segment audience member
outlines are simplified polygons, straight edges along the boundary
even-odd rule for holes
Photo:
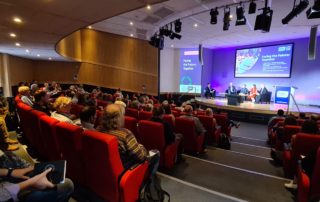
[[[197,134],[200,135],[204,135],[206,131],[199,119],[197,117],[193,116],[193,107],[190,105],[186,105],[184,109],[185,114],[179,117],[184,118],[186,118],[194,120],[195,125]]]
[[[302,112],[301,113],[300,111],[299,116],[298,118],[304,120],[309,118],[307,116],[306,118],[306,113]]]
[[[122,163],[125,169],[129,168],[136,163],[140,163],[148,159],[150,164],[149,167],[153,175],[157,169],[159,162],[160,157],[158,151],[155,155],[149,156],[147,151],[144,146],[138,143],[135,137],[131,131],[124,128],[124,112],[122,112],[121,107],[115,104],[111,104],[106,107],[103,113],[100,126],[98,128],[99,131],[115,136],[118,140],[119,146],[119,151]]]
[[[316,122],[313,120],[308,120],[304,121],[304,122],[301,127],[301,132],[304,133],[313,134],[317,134],[319,133],[319,129]]]
[[[175,121],[175,117],[172,113],[171,108],[168,102],[165,103],[164,101],[162,104],[162,106],[165,112],[165,115],[167,115],[171,117],[173,121],[174,123]]]
[[[146,104],[144,108],[144,111],[151,112],[152,112],[153,108],[153,105],[151,104]]]
[[[44,91],[38,90],[34,95],[35,103],[34,101],[33,108],[39,111],[41,111],[45,113],[49,116],[51,116],[51,114],[50,109],[48,105],[49,103],[48,98],[49,100],[49,95]]]
[[[276,124],[274,120],[279,118],[284,119],[285,119],[284,112],[282,109],[280,109],[277,111],[277,115],[270,118],[268,123],[268,127],[271,128]]]
[[[209,117],[212,117],[214,127],[215,126],[217,126],[216,120],[217,119],[213,118],[213,110],[211,108],[207,108],[205,111],[205,115]]]
[[[81,127],[84,129],[91,130],[95,130],[94,125],[96,117],[96,108],[91,106],[85,106],[80,113],[80,117]]]
[[[66,122],[72,124],[74,124],[77,123],[72,120],[75,119],[74,114],[73,116],[70,112],[71,106],[72,105],[71,98],[67,97],[58,97],[54,103],[54,105],[53,105],[56,111],[55,111],[51,113],[51,117],[52,117],[62,122]]]
[[[14,140],[10,138],[9,139],[9,134],[7,129],[5,119],[2,117],[0,117],[0,150],[7,151],[14,151],[19,149],[20,148],[16,145],[12,145],[14,144],[18,144],[18,141]],[[1,112],[1,108],[0,110]]]
[[[139,110],[140,108],[140,102],[137,100],[133,100],[130,105],[130,108]]]
[[[33,105],[33,101],[31,100],[33,100],[30,94],[30,90],[29,87],[26,86],[22,86],[18,88],[18,91],[21,97],[21,101],[26,104],[30,106],[31,108]]]

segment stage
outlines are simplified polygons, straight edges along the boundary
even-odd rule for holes
[[[231,119],[232,118],[238,120],[253,122],[261,122],[266,123],[270,117],[276,114],[278,109],[283,109],[286,113],[287,109],[287,105],[273,104],[275,103],[267,104],[263,104],[253,103],[249,101],[245,101],[238,106],[227,105],[227,98],[220,98],[208,99],[201,97],[196,97],[195,99],[197,104],[199,104],[203,108],[207,107],[216,108],[220,109],[224,111],[227,111]],[[320,108],[312,106],[298,105],[300,112],[305,112],[307,116],[312,114],[316,114],[320,115]],[[296,115],[300,114],[297,107],[293,105],[289,109],[289,113]]]

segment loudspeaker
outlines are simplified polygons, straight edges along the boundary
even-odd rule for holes
[[[199,44],[199,50],[198,48],[199,54],[198,53],[199,61],[199,62],[201,65],[201,66],[205,65],[203,63],[203,49],[202,44]]]
[[[317,37],[317,24],[316,26],[312,26],[310,32],[309,45],[308,56],[308,60],[315,60],[316,58],[316,53]]]

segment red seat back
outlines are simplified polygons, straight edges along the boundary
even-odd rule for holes
[[[76,115],[78,118],[80,115],[80,114],[82,111],[84,107],[83,105],[73,104],[71,108],[70,113]]]
[[[132,117],[138,120],[139,118],[139,111],[136,109],[127,108],[125,112],[125,115],[128,116]]]
[[[213,123],[213,118],[208,116],[198,115],[199,120],[200,120],[207,132],[206,133],[206,140],[208,143],[212,143],[214,140],[215,142],[214,137],[215,127],[216,127]]]
[[[292,139],[292,149],[293,159],[297,160],[298,159],[300,155],[306,155],[320,147],[320,135],[309,134],[303,133],[297,133]]]
[[[83,151],[84,169],[84,173],[86,181],[86,185],[93,191],[101,197],[106,201],[114,202],[119,201],[119,180],[120,176],[124,169],[121,162],[120,157],[118,150],[118,143],[116,137],[95,131],[87,130],[84,132],[83,143]]]
[[[141,111],[140,113],[139,111],[139,120],[150,120],[152,117],[152,113],[150,112],[145,111]]]
[[[124,127],[132,132],[140,143],[140,138],[138,133],[137,130],[137,126],[138,122],[137,119],[134,118],[129,116],[125,116],[125,123]]]
[[[60,160],[61,159],[61,155],[57,140],[56,133],[56,124],[60,122],[59,121],[55,119],[48,116],[44,116],[40,117],[40,124],[41,134],[43,138],[43,144],[45,148],[45,152],[44,156],[50,161]]]
[[[97,99],[97,107],[101,107],[105,108],[108,104],[108,102],[106,101]]]
[[[32,124],[28,127],[30,127],[31,134],[30,132],[31,138],[30,140],[29,140],[32,145],[40,155],[46,154],[45,153],[45,149],[43,143],[43,139],[40,127],[40,117],[44,116],[48,116],[43,112],[41,112],[36,110],[32,110],[28,112],[30,120],[29,120]]]
[[[56,125],[56,130],[57,138],[60,150],[62,155],[62,159],[68,160],[67,161],[67,176],[71,178],[73,180],[81,184],[84,184],[83,167],[83,163],[81,155],[82,151],[82,142],[83,130],[81,127],[67,123],[63,122],[61,122]]]
[[[231,131],[231,127],[228,125],[227,120],[227,116],[223,114],[213,114],[213,118],[217,119],[216,120],[217,125],[221,126],[221,132],[226,134],[226,135],[230,136]]]
[[[300,132],[301,130],[301,126],[290,125],[286,125],[285,127],[284,125],[283,134],[283,142],[287,143],[291,142],[292,135],[293,135]]]
[[[20,120],[20,124],[25,136],[26,136],[27,140],[28,139],[32,137],[29,137],[30,131],[29,133],[30,127],[29,129],[30,123],[28,117],[27,111],[28,112],[32,110],[32,108],[31,107],[21,102],[17,104],[17,109]]]
[[[163,116],[163,120],[170,124],[173,129],[175,126],[174,120],[172,116],[171,115],[167,115],[167,114]]]
[[[163,124],[146,120],[140,120],[138,126],[138,132],[141,139],[141,144],[143,144],[147,150],[157,149],[158,150],[161,152],[163,152],[165,148],[165,144],[164,129]]]
[[[299,126],[302,126],[305,121],[305,119],[297,119],[297,122]]]
[[[319,145],[316,156],[316,161],[314,167],[312,176],[310,185],[311,187],[310,193],[310,197],[313,198],[313,196],[317,196],[319,200],[320,194],[320,147]]]

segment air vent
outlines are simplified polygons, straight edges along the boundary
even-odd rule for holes
[[[143,29],[136,29],[136,31],[138,38],[146,40],[147,36],[146,38],[147,30]]]
[[[161,18],[164,18],[174,13],[174,11],[168,8],[164,7],[163,7],[159,9],[153,13],[155,15]]]
[[[145,23],[153,24],[157,23],[160,19],[152,16],[147,16],[146,18],[141,21]]]

